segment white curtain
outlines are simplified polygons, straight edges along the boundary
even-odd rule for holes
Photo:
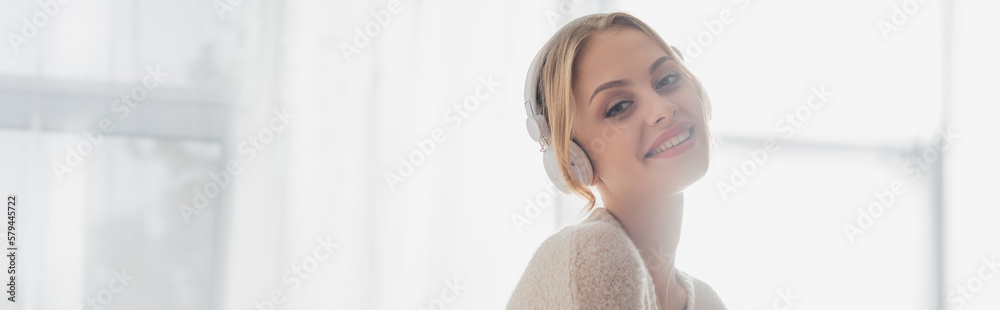
[[[521,101],[526,63],[558,25],[589,8],[559,11],[554,2],[441,2],[404,0],[339,3],[312,1],[288,1],[275,6],[281,23],[274,47],[276,95],[275,106],[287,106],[295,118],[280,147],[270,148],[234,186],[225,301],[226,308],[241,309],[279,289],[291,296],[285,306],[295,309],[325,304],[337,309],[464,308],[504,305],[533,249],[557,227],[555,201],[527,214],[526,199],[560,200],[545,182],[536,143],[527,138]],[[319,238],[330,238],[339,244],[332,257],[301,281],[284,281],[283,273],[310,256]],[[240,120],[251,131],[263,122]],[[518,227],[511,217],[529,221]]]

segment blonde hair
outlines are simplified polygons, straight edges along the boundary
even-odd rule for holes
[[[677,55],[653,29],[637,18],[625,12],[615,12],[586,15],[569,22],[556,32],[542,48],[542,63],[538,78],[537,91],[540,110],[550,127],[551,134],[549,143],[555,148],[559,168],[563,178],[575,194],[589,201],[583,212],[588,212],[596,205],[596,197],[587,184],[581,183],[572,172],[568,154],[568,149],[574,121],[575,105],[573,95],[573,66],[578,53],[588,38],[601,32],[626,28],[636,29],[645,33],[651,38],[673,59],[680,59]],[[711,117],[711,102],[701,82],[679,61],[682,74],[694,84],[695,90],[702,102],[706,127]],[[711,134],[707,131],[708,142],[712,141]]]

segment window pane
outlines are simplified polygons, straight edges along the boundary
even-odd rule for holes
[[[707,175],[686,192],[685,220],[677,266],[712,285],[731,308],[766,309],[779,297],[775,290],[787,291],[799,297],[792,306],[802,309],[851,309],[860,305],[874,309],[924,309],[933,299],[929,296],[932,271],[929,223],[929,177],[913,179],[902,171],[904,156],[887,153],[826,149],[807,149],[786,145],[769,155],[762,165],[753,165],[747,149],[762,147],[747,144],[721,148]],[[890,183],[898,180],[905,185],[906,191],[899,195],[884,196],[891,204],[883,210],[874,209],[859,225],[859,209],[867,210],[871,204],[879,201],[873,193],[890,191]],[[851,241],[843,225],[851,225],[865,231]],[[738,191],[723,195],[718,188],[723,181]],[[734,181],[734,169],[749,172],[744,181]]]
[[[961,138],[945,156],[945,254],[945,292],[949,309],[997,309],[1000,304],[1000,285],[997,274],[984,260],[992,262],[1000,259],[1000,227],[996,224],[1000,216],[996,195],[1000,165],[996,155],[1000,152],[996,137],[1000,130],[997,118],[1000,113],[995,87],[1000,83],[1000,61],[996,57],[1000,52],[1000,44],[991,38],[996,36],[996,29],[1000,29],[1000,21],[990,15],[1000,9],[1000,3],[993,1],[955,2],[954,68],[954,74],[951,122]]]
[[[931,137],[939,120],[941,91],[942,53],[941,6],[939,2],[922,2],[899,28],[884,37],[879,28],[879,20],[888,20],[901,1],[886,0],[874,1],[853,0],[832,2],[715,0],[706,2],[623,1],[622,7],[651,24],[667,42],[680,48],[692,70],[704,83],[715,105],[713,122],[719,132],[736,135],[784,137],[786,132],[775,129],[786,115],[805,105],[813,87],[822,85],[832,94],[829,101],[815,104],[816,108],[801,112],[795,119],[803,124],[790,138],[869,145],[908,145],[915,137]]]
[[[66,156],[65,145],[76,146],[82,139],[80,135],[0,130],[0,142],[19,147],[0,154],[1,185],[18,193],[23,208],[33,208],[18,223],[23,236],[21,257],[34,257],[42,260],[20,260],[19,272],[24,273],[21,295],[25,303],[43,309],[74,309],[89,298],[106,298],[111,279],[125,278],[128,284],[111,295],[110,309],[211,309],[215,290],[218,227],[217,218],[221,198],[210,201],[207,207],[187,225],[180,214],[178,204],[192,202],[192,188],[199,188],[210,179],[206,171],[218,170],[222,159],[221,145],[213,142],[105,136],[89,155],[82,156],[81,164],[59,181],[51,170],[37,171]]]

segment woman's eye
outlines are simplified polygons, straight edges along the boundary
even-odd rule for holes
[[[625,111],[629,106],[634,103],[631,101],[618,101],[617,103],[613,104],[611,108],[605,113],[605,118],[608,118],[616,116],[621,113]]]
[[[673,73],[664,77],[657,82],[656,86],[657,90],[663,87],[675,84],[680,78],[680,75],[677,73]]]

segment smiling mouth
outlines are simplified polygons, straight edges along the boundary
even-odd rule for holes
[[[659,153],[665,151],[686,141],[692,136],[694,127],[691,127],[674,136],[668,139],[662,143],[655,149],[644,156],[649,157],[654,156]]]

